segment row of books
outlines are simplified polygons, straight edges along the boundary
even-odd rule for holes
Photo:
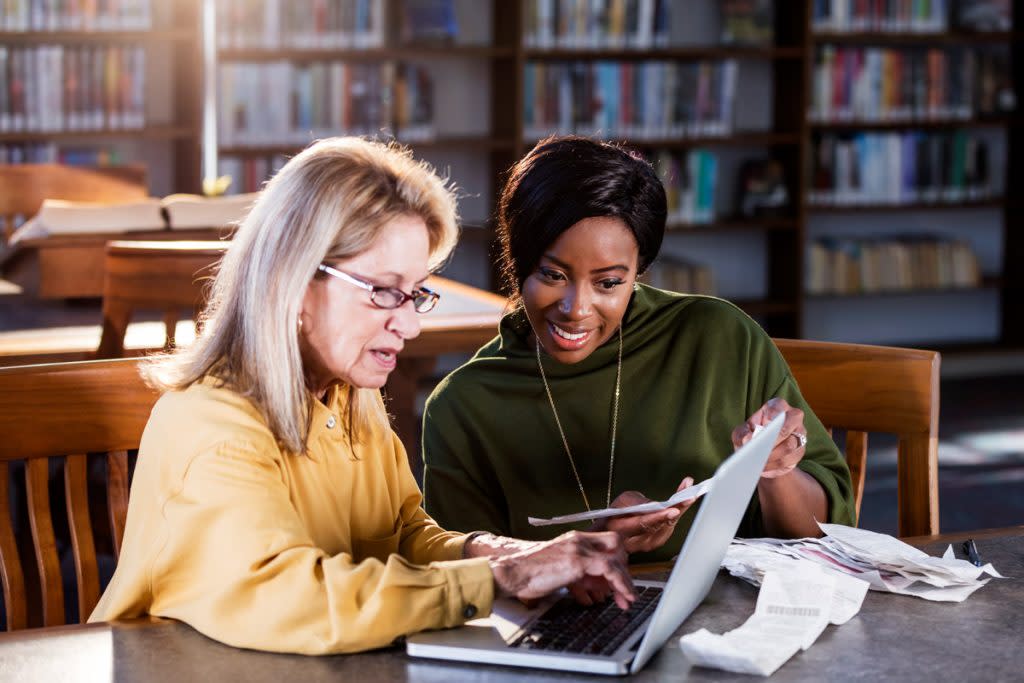
[[[681,259],[676,256],[661,256],[648,270],[642,278],[651,286],[670,291],[692,294],[715,295],[715,283],[712,269],[706,265]]]
[[[807,200],[814,205],[900,204],[958,202],[989,198],[996,194],[989,165],[991,156],[986,142],[978,137],[962,130],[951,133],[925,133],[921,132],[866,134],[847,136],[824,135],[815,145],[812,184]]]
[[[621,62],[600,60],[575,62],[527,62],[524,68],[524,138],[534,140],[553,132],[612,137],[628,137],[634,140],[686,136],[724,136],[731,133],[738,67],[737,60],[701,61],[684,63],[663,61]]]
[[[971,288],[979,286],[981,278],[977,257],[968,243],[931,235],[901,235],[875,238],[849,238],[831,237],[818,239],[809,248],[808,276],[805,287],[809,294],[849,294],[932,289]]]
[[[434,81],[428,69],[420,65],[405,63],[358,63],[324,62],[297,64],[289,62],[225,64],[220,67],[220,136],[223,145],[305,144],[312,137],[344,133],[373,135],[385,130],[398,136],[405,142],[421,142],[436,137],[434,114]],[[289,92],[288,98],[274,97],[273,93]]]
[[[49,132],[114,129],[139,129],[145,125],[145,50],[140,46],[76,46],[44,45],[28,47],[8,47],[0,45],[0,132]]]
[[[824,46],[817,54],[812,81],[812,97],[809,119],[816,122],[871,121],[898,121],[932,119],[965,119],[1002,114],[1017,106],[1010,74],[1008,51],[1004,48],[901,49]]]
[[[668,222],[687,225],[711,223],[716,219],[715,198],[718,182],[718,156],[707,150],[695,149],[682,152],[661,150],[654,155],[652,161],[665,187],[668,207]]]
[[[288,161],[288,157],[284,155],[268,155],[266,156],[244,157],[223,156],[218,159],[218,175],[231,177],[231,181],[226,194],[233,195],[258,192],[262,189],[264,183]]]
[[[46,143],[0,144],[0,164],[28,164],[57,163],[68,165],[97,167],[120,165],[123,161],[120,153],[116,148],[100,147],[63,147],[51,142]]]
[[[224,49],[239,48],[360,48],[382,47],[385,43],[385,0],[319,0],[300,2],[289,0],[217,0],[217,31],[219,46]]]
[[[645,49],[667,45],[669,40],[670,13],[671,3],[667,0],[523,0],[524,8],[522,41],[525,47],[543,49],[555,48],[564,49]]]
[[[836,32],[944,32],[948,30],[951,22],[959,29],[973,31],[1009,31],[1013,26],[1012,0],[814,0],[812,7],[812,25],[814,30]]]
[[[118,31],[147,30],[152,27],[152,1],[148,0],[1,0],[0,5],[0,32],[57,31]]]
[[[219,66],[219,132],[221,145],[232,146],[307,144],[310,139],[337,134],[371,135],[393,127],[392,97],[395,67],[393,63],[356,62],[348,63],[337,61],[296,64],[285,60],[263,63],[230,63]]]
[[[812,29],[818,31],[843,32],[944,32],[948,30],[950,14],[948,0],[855,0],[814,0],[812,6]]]

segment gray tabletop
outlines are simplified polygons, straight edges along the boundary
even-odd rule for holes
[[[62,627],[0,635],[0,681],[60,680],[185,681],[195,680],[302,681],[388,680],[426,683],[601,680],[605,677],[411,659],[399,648],[358,655],[319,657],[271,654],[237,649],[209,640],[184,624],[169,622]],[[1024,658],[1020,649],[1024,618],[1024,595],[1018,579],[1024,575],[1024,535],[1018,528],[1011,534],[977,540],[980,555],[1010,579],[992,581],[962,603],[935,603],[916,598],[869,592],[859,615],[841,627],[830,626],[811,648],[795,656],[771,677],[773,681],[935,681],[1021,681]],[[717,633],[737,627],[753,612],[756,588],[722,573],[705,601],[681,627],[677,635],[703,627]],[[636,679],[640,681],[757,680],[753,677],[688,666],[674,636]],[[946,546],[935,543],[924,550],[939,556]]]

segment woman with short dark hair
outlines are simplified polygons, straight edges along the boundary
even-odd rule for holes
[[[497,336],[439,385],[427,402],[424,421],[425,499],[428,512],[449,528],[476,529],[534,539],[549,538],[559,527],[531,527],[526,517],[550,517],[589,509],[666,499],[678,488],[709,477],[727,456],[778,413],[786,413],[785,422],[740,529],[741,536],[819,536],[815,520],[851,524],[855,521],[849,470],[825,429],[807,406],[796,383],[771,340],[755,322],[730,303],[717,298],[665,292],[636,282],[657,256],[666,226],[666,198],[660,181],[647,161],[614,145],[572,136],[544,140],[515,165],[501,195],[498,216],[502,268],[515,309],[501,320]],[[664,560],[677,554],[690,522],[683,505],[660,512],[622,517],[591,528],[617,530],[630,552],[645,552],[638,560]]]

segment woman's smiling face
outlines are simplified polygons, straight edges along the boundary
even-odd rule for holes
[[[580,362],[610,338],[619,326],[626,311],[637,275],[638,259],[638,245],[632,233],[621,219],[609,217],[590,217],[577,222],[544,251],[537,266],[522,284],[522,296],[526,314],[543,349],[556,360],[568,364]]]

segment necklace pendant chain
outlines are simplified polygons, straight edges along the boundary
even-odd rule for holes
[[[618,329],[619,340],[616,379],[613,396],[612,415],[610,435],[610,449],[608,479],[606,497],[606,507],[610,507],[614,470],[615,454],[622,368],[623,338],[621,324]],[[563,445],[566,454],[587,511],[591,511],[591,507],[558,414],[542,363],[539,338],[535,335],[536,342],[535,346],[538,366],[544,387]]]

